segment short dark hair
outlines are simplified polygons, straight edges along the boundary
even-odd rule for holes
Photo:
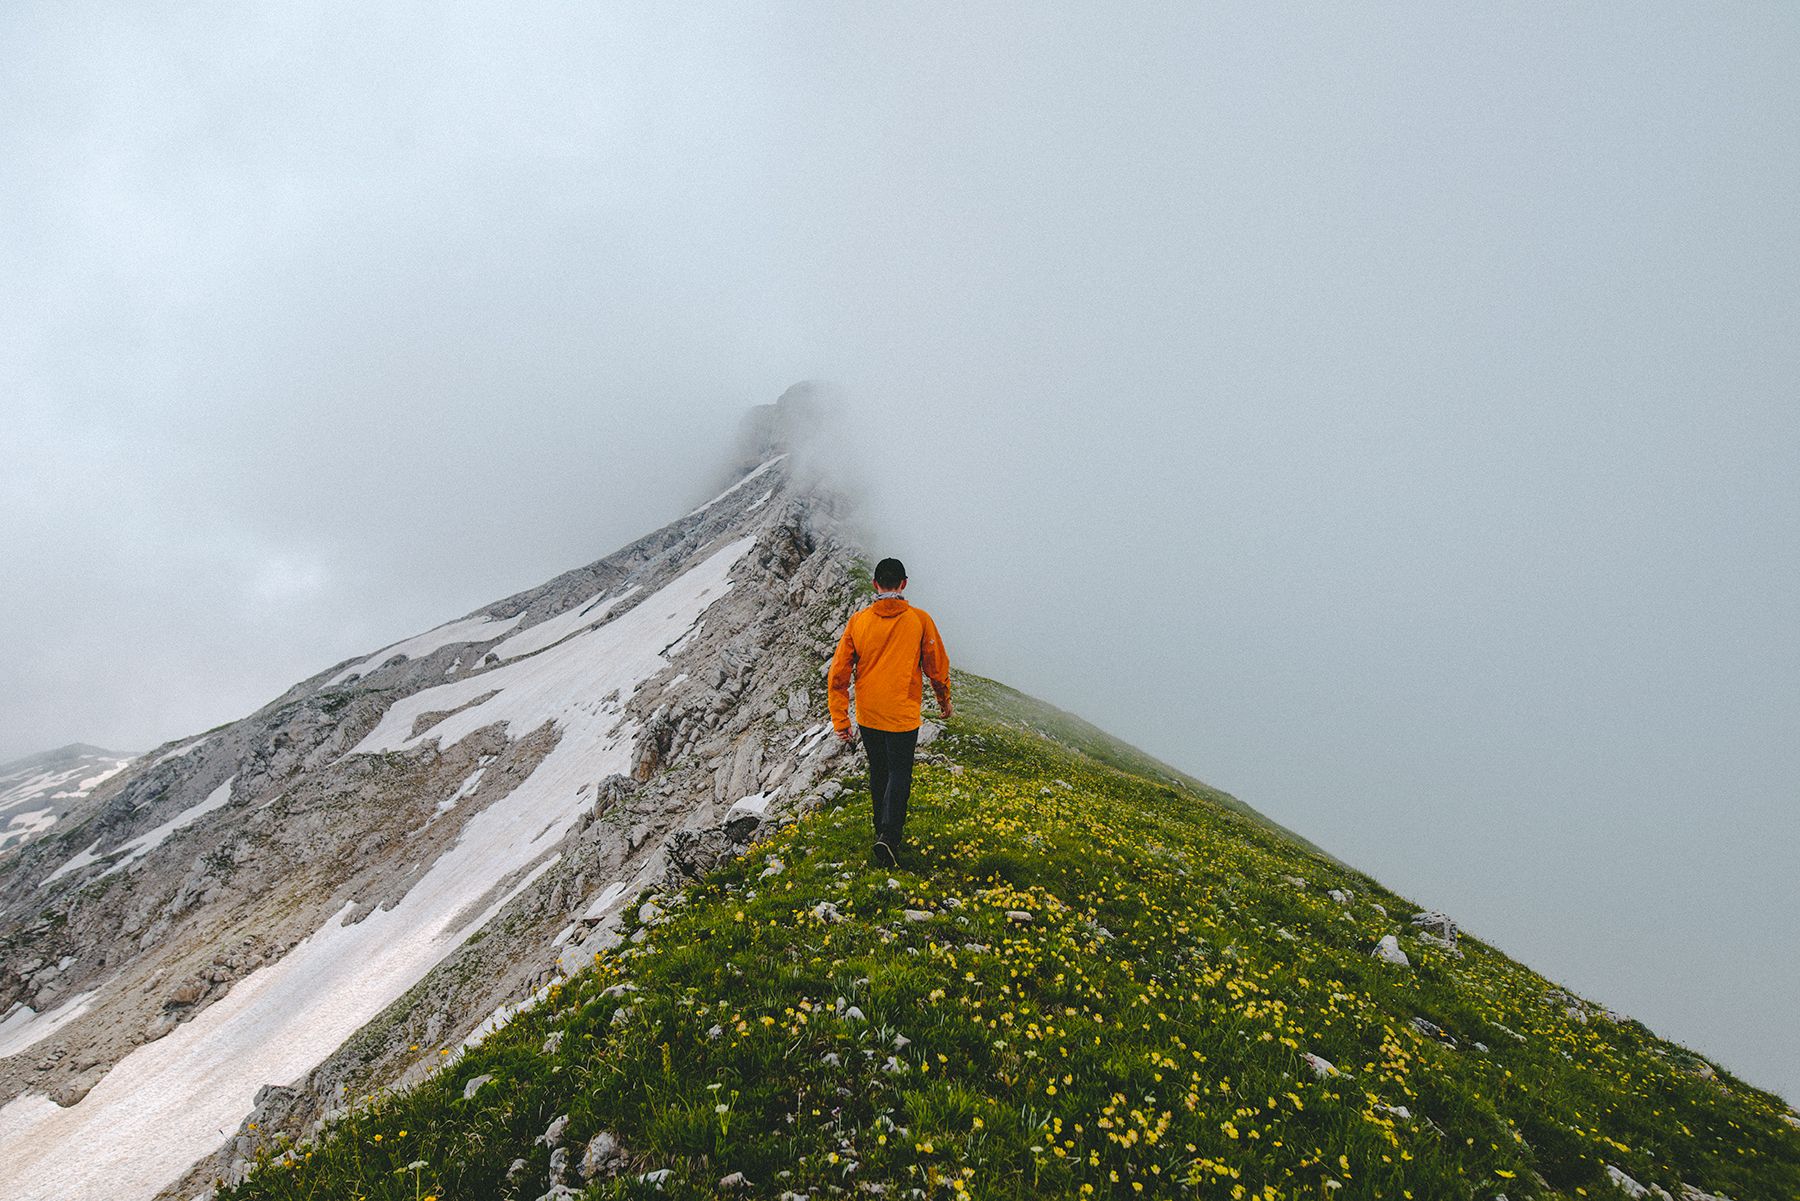
[[[904,566],[899,559],[889,557],[882,560],[876,565],[873,578],[877,585],[884,590],[893,590],[907,578]]]

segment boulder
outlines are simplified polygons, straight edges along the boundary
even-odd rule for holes
[[[1404,951],[1399,947],[1397,938],[1391,934],[1383,937],[1372,953],[1373,957],[1400,966],[1410,966],[1410,961]]]
[[[1457,924],[1445,914],[1435,911],[1423,911],[1411,915],[1411,924],[1423,935],[1428,935],[1451,945],[1455,945],[1458,935]]]
[[[601,1131],[593,1136],[586,1145],[578,1170],[583,1181],[591,1180],[600,1175],[613,1175],[623,1166],[624,1156],[616,1137],[609,1132]]]
[[[65,1108],[76,1105],[106,1075],[108,1068],[104,1065],[97,1064],[89,1067],[51,1089],[49,1095],[54,1103]]]
[[[570,1120],[568,1114],[563,1114],[554,1119],[544,1132],[534,1140],[538,1144],[555,1147],[560,1145],[566,1132]]]
[[[638,782],[626,775],[615,773],[601,780],[596,787],[594,809],[595,814],[605,814],[617,805],[630,799],[639,788]]]
[[[190,978],[178,986],[164,1002],[165,1009],[190,1006],[196,1003],[204,996],[207,989],[206,983],[197,978]]]
[[[1730,1198],[1704,1191],[1690,1184],[1684,1182],[1679,1184],[1678,1189],[1680,1201],[1731,1201]]]

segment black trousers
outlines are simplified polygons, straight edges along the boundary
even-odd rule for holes
[[[875,838],[896,848],[900,847],[910,791],[918,728],[898,733],[858,725],[868,760]]]

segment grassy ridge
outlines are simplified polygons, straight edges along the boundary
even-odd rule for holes
[[[956,709],[966,716],[1032,733],[1121,771],[1173,787],[1249,817],[1317,855],[1338,862],[1329,853],[1293,831],[1283,827],[1235,797],[1174,768],[1078,716],[991,679],[960,670],[953,670]]]
[[[966,706],[937,746],[953,763],[919,765],[908,826],[914,860],[892,870],[868,864],[868,798],[853,779],[841,806],[802,820],[692,888],[644,931],[417,1089],[374,1097],[310,1146],[275,1153],[232,1198],[536,1198],[546,1192],[551,1149],[534,1141],[561,1114],[572,1163],[598,1131],[616,1136],[627,1163],[588,1184],[584,1196],[1226,1197],[1441,1198],[1612,1195],[1604,1164],[1676,1192],[1681,1181],[1742,1200],[1800,1196],[1800,1132],[1783,1121],[1784,1106],[1630,1023],[1575,1018],[1547,981],[1467,937],[1459,959],[1412,937],[1409,905],[1206,795],[1104,762]],[[1368,952],[1384,934],[1398,934],[1413,966],[1386,965]],[[464,1084],[485,1074],[494,1078],[465,1101]],[[1355,889],[1347,905],[1325,895],[1331,887]]]

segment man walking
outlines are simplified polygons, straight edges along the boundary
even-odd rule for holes
[[[838,738],[847,744],[853,740],[849,719],[850,683],[855,677],[857,724],[869,761],[875,837],[873,860],[892,867],[898,863],[918,733],[921,723],[922,675],[929,678],[944,719],[952,717],[948,657],[931,616],[909,604],[902,595],[907,581],[902,563],[887,557],[876,565],[873,579],[876,601],[850,616],[836,649],[828,679],[829,710]]]

